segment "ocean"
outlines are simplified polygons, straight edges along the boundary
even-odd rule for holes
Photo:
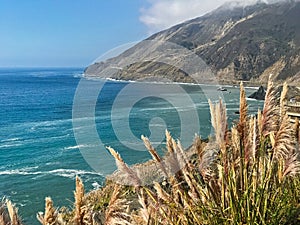
[[[0,73],[0,197],[6,197],[13,201],[19,209],[19,213],[26,224],[39,224],[36,218],[36,213],[44,210],[44,198],[51,195],[55,206],[72,206],[76,175],[81,176],[87,191],[100,187],[105,180],[105,176],[116,169],[113,160],[106,151],[105,146],[110,146],[119,152],[128,164],[141,163],[151,159],[140,139],[141,135],[148,136],[154,145],[160,152],[164,152],[164,133],[167,128],[175,138],[181,140],[183,146],[188,147],[191,143],[195,134],[205,138],[213,134],[210,121],[208,97],[217,102],[220,97],[226,104],[228,117],[231,125],[238,118],[239,88],[227,86],[225,92],[217,91],[217,86],[128,82],[119,82],[111,80],[95,80],[82,78],[84,68],[27,68],[23,69],[1,68]],[[249,100],[249,112],[253,114],[264,105],[262,101]],[[248,95],[256,90],[248,87],[247,91]]]

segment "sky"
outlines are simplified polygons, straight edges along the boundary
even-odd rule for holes
[[[0,0],[0,67],[86,67],[103,54],[118,46],[142,40],[151,34],[186,20],[200,16],[216,8],[228,0],[183,0]]]

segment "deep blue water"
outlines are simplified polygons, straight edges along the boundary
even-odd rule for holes
[[[125,161],[130,164],[144,162],[150,158],[149,154],[144,149],[140,140],[142,134],[149,136],[158,149],[163,150],[163,134],[166,128],[187,147],[191,142],[195,133],[205,137],[211,134],[209,111],[207,100],[208,96],[218,99],[219,95],[225,100],[228,110],[228,117],[232,123],[237,117],[239,90],[228,86],[228,92],[217,92],[215,86],[187,85],[170,84],[166,85],[158,84],[87,80],[82,78],[83,69],[74,68],[62,69],[42,69],[0,69],[0,197],[6,196],[19,206],[19,211],[26,224],[38,224],[35,218],[38,211],[43,211],[45,197],[51,196],[56,206],[70,205],[73,200],[74,181],[75,175],[79,175],[83,180],[88,191],[104,183],[104,177],[115,169],[113,161],[107,154],[104,146],[111,146],[120,152]],[[250,101],[249,111],[253,113],[261,106],[262,102]],[[74,102],[81,103],[77,108],[78,114],[74,113]],[[94,134],[90,128],[94,123],[96,127]],[[96,104],[92,101],[96,92]],[[249,94],[255,90],[248,89]]]

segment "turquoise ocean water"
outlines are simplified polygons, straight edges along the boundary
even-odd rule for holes
[[[224,98],[228,109],[227,113],[231,123],[239,116],[234,113],[238,111],[239,89],[235,87],[227,87],[228,92],[218,92],[216,86],[187,85],[171,84],[166,85],[158,84],[107,81],[85,80],[88,87],[82,109],[84,113],[91,98],[90,93],[94,93],[101,87],[94,109],[92,118],[83,116],[75,119],[82,122],[73,127],[72,112],[74,97],[83,72],[83,68],[46,69],[37,68],[33,69],[0,69],[0,196],[8,197],[16,204],[26,224],[38,224],[35,218],[38,211],[43,211],[45,196],[51,196],[56,206],[71,205],[73,200],[74,181],[76,174],[82,178],[87,190],[96,188],[103,184],[105,176],[115,169],[114,165],[101,160],[101,154],[105,151],[104,146],[111,146],[120,152],[126,162],[130,164],[144,162],[150,158],[147,152],[137,143],[138,150],[130,148],[136,143],[130,143],[130,132],[138,141],[141,134],[152,137],[160,149],[163,144],[163,132],[167,127],[175,138],[182,138],[181,133],[184,126],[191,134],[198,133],[204,138],[211,134],[209,111],[207,96],[214,95]],[[84,122],[90,120],[96,124],[97,138],[102,141],[100,147],[98,142],[77,143],[74,132],[78,135],[90,135],[85,133]],[[96,149],[99,154],[99,164],[106,165],[96,170],[82,153],[83,149]],[[254,113],[264,103],[259,101],[249,101],[249,112]],[[193,117],[189,123],[184,120],[191,111],[195,111],[198,115],[197,122]],[[192,140],[182,140],[184,145],[188,146]],[[248,93],[253,93],[254,89],[247,89]]]

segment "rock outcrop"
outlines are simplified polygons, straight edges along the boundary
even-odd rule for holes
[[[264,100],[265,98],[266,92],[263,86],[260,86],[258,90],[249,96],[249,98],[252,98],[258,100]]]

